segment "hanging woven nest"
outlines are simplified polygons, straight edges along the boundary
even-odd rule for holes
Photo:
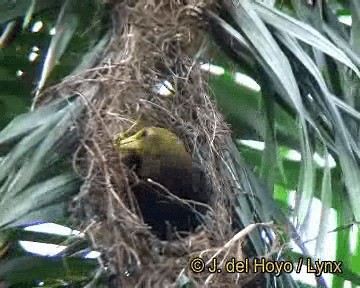
[[[113,1],[113,26],[112,36],[102,61],[94,68],[82,74],[66,79],[56,87],[57,91],[74,91],[86,106],[79,125],[81,142],[74,156],[74,167],[84,181],[80,192],[73,200],[72,211],[75,224],[88,235],[94,249],[102,253],[102,267],[110,276],[110,287],[180,287],[188,282],[200,287],[206,284],[212,287],[231,287],[236,284],[242,287],[256,287],[255,275],[251,273],[196,273],[191,270],[191,260],[200,255],[205,262],[216,256],[219,263],[229,257],[245,258],[257,254],[247,246],[247,234],[258,226],[241,227],[234,218],[238,194],[245,193],[235,177],[227,172],[225,162],[231,158],[230,130],[213,101],[207,83],[207,74],[200,69],[199,59],[206,59],[206,22],[203,11],[208,10],[216,11],[217,7],[213,1],[140,0],[136,1]],[[206,200],[207,211],[204,223],[186,235],[175,235],[170,239],[159,239],[147,223],[137,205],[133,189],[138,177],[132,168],[122,162],[122,156],[112,145],[115,135],[131,132],[139,123],[151,127],[161,127],[175,133],[184,144],[187,151],[200,163],[211,192]],[[164,95],[159,88],[164,82],[168,94]],[[88,97],[90,89],[94,97]]]

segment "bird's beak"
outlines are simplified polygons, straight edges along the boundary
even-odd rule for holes
[[[136,134],[129,137],[122,139],[119,137],[114,140],[113,139],[113,144],[117,149],[120,153],[138,152],[142,150],[143,147],[141,146],[143,145],[139,138],[139,135]]]

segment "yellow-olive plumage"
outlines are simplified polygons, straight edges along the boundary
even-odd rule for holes
[[[161,238],[168,238],[172,231],[191,231],[201,223],[201,213],[205,213],[204,206],[189,203],[185,203],[169,198],[169,192],[182,199],[205,203],[207,202],[208,194],[206,182],[200,166],[194,162],[191,156],[186,150],[184,145],[176,135],[167,129],[156,127],[146,127],[141,129],[132,136],[125,138],[120,134],[113,142],[114,147],[120,154],[122,161],[130,167],[134,167],[139,177],[145,181],[133,189],[137,198],[139,206],[143,215],[144,221],[150,225],[154,233]],[[145,180],[149,178],[156,183],[162,184],[160,186]],[[161,186],[165,187],[168,192],[161,188]]]

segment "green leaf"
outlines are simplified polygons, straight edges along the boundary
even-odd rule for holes
[[[47,213],[55,213],[43,208],[54,207],[64,208],[64,201],[68,200],[70,196],[75,194],[79,188],[79,181],[73,174],[66,174],[64,175],[60,175],[34,185],[22,191],[18,192],[9,199],[9,192],[1,199],[0,206],[0,228],[5,228],[10,226],[8,225],[22,225],[40,221],[48,221],[52,214],[47,215]],[[67,211],[62,211],[63,215]]]
[[[4,0],[0,0],[0,24],[16,18],[24,16],[28,10],[31,4],[30,0],[22,0],[12,1]],[[43,10],[51,8],[59,7],[64,0],[37,0],[35,5],[34,12],[36,13]]]
[[[57,23],[55,28],[56,32],[51,41],[50,46],[47,53],[43,67],[41,76],[38,85],[37,89],[38,93],[43,88],[48,77],[53,68],[65,51],[70,41],[73,36],[78,25],[78,14],[74,12],[77,0],[66,0],[59,15]]]
[[[97,261],[87,259],[83,259],[71,257],[64,258],[56,257],[25,256],[24,256],[9,260],[0,260],[0,278],[6,280],[9,285],[13,285],[23,283],[29,283],[40,280],[53,279],[61,279],[65,281],[77,281],[89,279],[97,266]]]
[[[319,32],[306,23],[297,20],[273,8],[264,5],[259,2],[254,2],[254,7],[256,11],[259,15],[265,22],[279,30],[308,44],[316,48],[352,69],[356,73],[359,78],[360,76],[360,72],[350,59],[347,57],[345,53],[328,40]]]

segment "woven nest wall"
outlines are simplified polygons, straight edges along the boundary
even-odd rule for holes
[[[231,132],[210,97],[206,76],[194,56],[206,56],[206,22],[202,17],[204,9],[217,10],[214,1],[140,0],[136,1],[115,1],[113,8],[113,35],[102,62],[88,74],[90,79],[82,79],[81,89],[77,89],[86,107],[81,123],[82,141],[75,155],[75,168],[85,181],[80,192],[75,198],[73,212],[75,221],[91,240],[94,249],[102,252],[103,269],[114,275],[111,286],[118,287],[175,287],[188,278],[201,287],[206,284],[216,287],[230,287],[235,284],[250,287],[249,281],[254,278],[248,274],[215,274],[190,272],[189,260],[200,255],[209,260],[215,254],[220,260],[232,255],[246,257],[243,247],[243,237],[233,238],[237,231],[232,230],[232,208],[231,181],[222,175],[221,160]],[[209,201],[211,208],[205,227],[184,238],[168,241],[161,241],[151,233],[150,229],[144,222],[136,206],[136,201],[131,188],[136,176],[133,171],[121,162],[121,156],[112,148],[111,141],[116,134],[125,132],[140,120],[148,125],[166,128],[176,133],[185,144],[187,150],[200,160],[205,174],[211,183],[212,192]],[[154,87],[165,81],[170,82],[174,88],[171,95],[165,96],[159,94]],[[94,99],[87,99],[81,91],[95,84],[99,88]],[[67,88],[80,82],[75,77],[63,83]]]

